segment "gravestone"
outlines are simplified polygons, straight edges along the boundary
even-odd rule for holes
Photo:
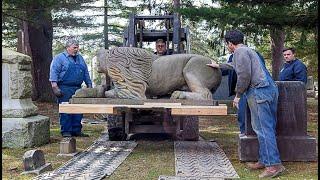
[[[297,81],[276,81],[279,91],[277,114],[277,122],[276,129],[277,143],[280,154],[281,161],[317,161],[316,146],[316,139],[307,134],[307,103],[306,88],[303,82]],[[239,141],[238,152],[240,161],[258,161],[258,142],[257,137],[251,126],[251,121],[249,109],[247,109],[245,124],[245,136],[239,136]]]
[[[66,137],[68,138],[63,138],[61,142],[60,143],[60,153],[56,156],[75,156],[77,154],[76,149],[76,139],[71,137]]]
[[[308,76],[307,78],[307,82],[306,86],[307,90],[314,90],[314,81],[313,76]]]
[[[50,121],[48,117],[40,115],[38,115],[38,108],[33,103],[31,99],[32,84],[31,67],[31,58],[23,54],[4,48],[2,48],[2,147],[16,148],[21,147],[30,147],[43,145],[49,142],[50,134]]]
[[[233,100],[235,96],[233,95],[234,96],[229,96],[229,92],[228,79],[228,75],[224,75],[226,76],[222,76],[222,78],[221,82],[219,86],[213,95],[213,99],[216,100],[231,100],[231,101]]]
[[[229,90],[228,79],[228,75],[223,75],[225,76],[222,76],[221,82],[219,86],[215,92],[213,94],[213,100],[217,101],[220,104],[226,104],[228,107],[228,114],[235,114],[237,113],[237,109],[233,106],[233,103],[232,103],[235,96],[236,95],[229,96]]]
[[[23,157],[24,170],[26,170],[21,174],[30,174],[30,173],[39,175],[40,174],[46,171],[51,171],[53,170],[51,164],[49,163],[45,163],[45,160],[43,152],[40,150],[30,150],[26,152],[25,153]]]
[[[312,97],[314,98],[316,94],[315,92],[314,85],[314,81],[313,76],[308,76],[306,85],[307,93],[307,97]]]

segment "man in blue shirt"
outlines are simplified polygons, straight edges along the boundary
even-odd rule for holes
[[[78,41],[73,39],[69,39],[66,43],[66,50],[63,52],[55,56],[52,61],[50,67],[50,75],[49,80],[51,83],[54,94],[57,96],[59,105],[63,102],[69,102],[69,100],[75,92],[77,90],[81,88],[81,84],[84,82],[88,88],[92,88],[92,82],[90,78],[87,66],[82,56],[78,53],[79,47]],[[59,115],[60,119],[61,133],[63,137],[80,136],[88,136],[88,135],[81,133],[81,120],[83,116],[82,114],[72,114],[60,113]]]
[[[307,81],[307,70],[306,66],[302,63],[302,61],[296,58],[295,55],[295,49],[293,48],[286,48],[283,50],[283,54],[285,61],[285,62],[283,65],[281,70],[280,71],[280,76],[279,74],[280,81],[301,81],[305,83],[306,85]]]

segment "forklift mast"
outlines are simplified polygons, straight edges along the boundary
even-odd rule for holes
[[[166,41],[166,46],[168,50],[167,52],[168,54],[170,50],[174,54],[189,53],[190,51],[189,32],[189,28],[181,28],[181,24],[180,19],[178,14],[174,13],[173,15],[151,16],[139,16],[134,14],[130,14],[129,19],[129,26],[125,29],[123,37],[123,47],[136,47],[143,48],[143,42],[154,42],[158,39],[162,39]],[[165,24],[165,30],[147,29],[145,26],[145,21],[153,21],[156,20],[163,20]]]

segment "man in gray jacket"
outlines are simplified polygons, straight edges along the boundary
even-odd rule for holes
[[[238,107],[240,96],[243,95],[247,97],[248,104],[251,114],[251,123],[253,129],[257,135],[259,144],[259,159],[257,163],[248,163],[248,168],[253,170],[260,169],[264,169],[263,173],[259,175],[259,178],[275,177],[281,174],[285,169],[281,162],[276,140],[276,120],[278,96],[279,95],[277,87],[263,63],[255,51],[243,44],[244,36],[242,32],[235,30],[226,32],[225,40],[228,50],[234,53],[232,63],[219,64],[213,63],[207,65],[216,68],[233,68],[237,73],[236,95],[233,101],[234,106]]]

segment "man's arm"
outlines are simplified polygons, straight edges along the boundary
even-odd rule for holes
[[[293,71],[294,69],[294,73],[295,77],[294,80],[297,81],[301,81],[305,83],[306,85],[307,81],[307,69],[305,65],[301,62],[302,63],[298,63],[295,65]]]
[[[213,62],[210,64],[206,64],[206,65],[211,67],[214,68],[229,69],[231,69],[232,71],[233,67],[231,63],[222,63],[220,64]]]
[[[59,75],[59,72],[61,72],[61,65],[58,60],[57,58],[54,58],[51,63],[50,68],[50,74],[49,81],[51,82],[51,86],[54,94],[58,97],[62,97],[63,95],[60,89],[57,84]]]
[[[236,92],[236,97],[240,98],[241,94],[242,94],[246,91],[250,84],[251,78],[251,59],[247,50],[242,48],[237,50],[234,53],[234,58],[233,63],[234,61],[234,67],[237,73],[237,82],[235,90]]]

